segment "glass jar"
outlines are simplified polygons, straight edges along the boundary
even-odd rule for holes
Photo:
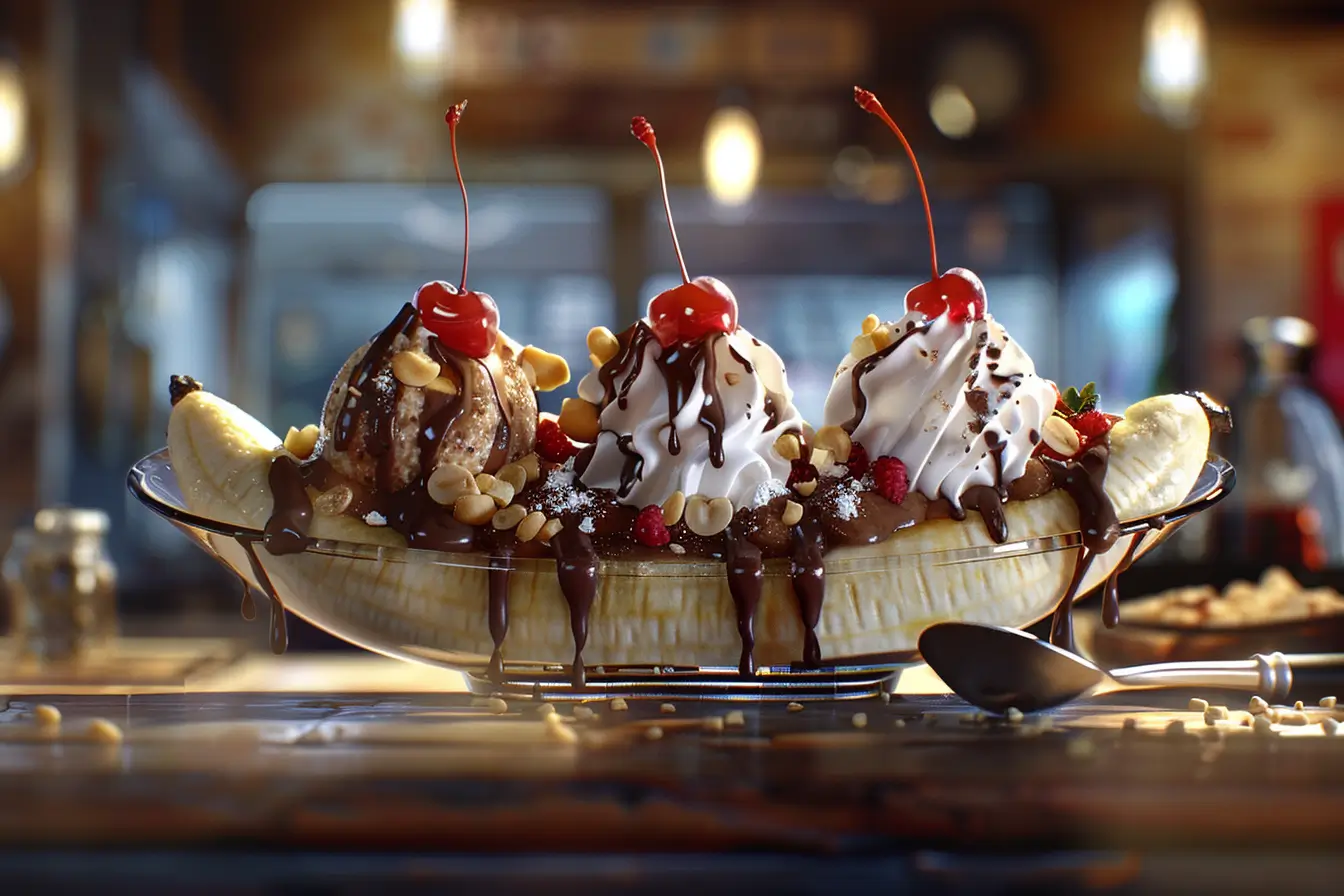
[[[76,660],[106,645],[117,636],[115,589],[117,571],[105,552],[104,540],[110,521],[103,511],[64,508],[39,510],[31,528],[17,531],[3,563],[3,577],[9,594],[11,639],[19,658],[56,662]]]

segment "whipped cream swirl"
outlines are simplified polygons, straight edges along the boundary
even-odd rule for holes
[[[1057,398],[1053,383],[1036,375],[1033,361],[990,315],[957,323],[944,314],[930,320],[917,310],[881,327],[891,344],[860,360],[848,353],[839,367],[825,405],[824,423],[843,427],[872,457],[893,456],[905,463],[912,487],[930,499],[945,498],[960,510],[962,494],[977,485],[1003,490],[1023,474]]]
[[[644,320],[619,335],[620,352],[612,359],[583,378],[578,387],[579,397],[600,407],[599,435],[578,477],[587,486],[613,489],[622,503],[638,506],[661,504],[675,492],[728,498],[736,508],[753,505],[758,488],[787,478],[791,464],[773,448],[782,434],[802,432],[802,419],[794,408],[781,361],[774,351],[740,327],[733,335],[714,334],[696,342],[661,346]]]

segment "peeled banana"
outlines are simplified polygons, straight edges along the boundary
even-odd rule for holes
[[[1011,543],[996,547],[979,520],[932,520],[899,532],[878,546],[839,548],[826,555],[826,596],[817,632],[824,659],[912,650],[923,627],[948,618],[1017,626],[1049,614],[1074,571],[1077,549],[1014,553],[1014,542],[1078,531],[1074,502],[1058,488],[1032,500],[1010,502],[1004,507]],[[432,656],[469,665],[483,664],[493,647],[487,623],[487,571],[484,557],[406,550],[400,535],[347,517],[314,516],[311,537],[347,543],[282,557],[255,552],[283,605],[312,623],[364,647],[398,656]],[[660,562],[603,561],[584,657],[588,665],[642,663],[736,667],[741,649],[734,607],[722,569],[714,563],[669,561]],[[272,511],[267,471],[283,440],[242,410],[206,391],[184,396],[173,409],[168,432],[171,461],[190,512],[260,531]],[[1211,428],[1197,399],[1165,394],[1133,404],[1110,432],[1111,456],[1105,486],[1121,520],[1140,518],[1175,508],[1189,493],[1206,461]],[[510,578],[508,635],[503,647],[505,659],[566,664],[574,653],[568,609],[549,560],[520,561]],[[762,666],[794,662],[802,655],[803,631],[785,560],[770,562],[755,620],[756,660]],[[1133,536],[1126,536],[1092,563],[1078,594],[1098,586],[1122,560]],[[212,535],[211,544],[229,566],[256,584],[243,549],[228,537]],[[958,548],[998,548],[997,559],[958,563]]]

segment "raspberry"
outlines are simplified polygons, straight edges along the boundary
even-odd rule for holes
[[[671,536],[665,524],[661,507],[657,505],[648,505],[639,512],[633,527],[633,533],[636,540],[649,547],[661,547],[670,543]]]
[[[901,503],[907,495],[909,486],[907,469],[900,459],[889,456],[882,456],[871,467],[876,490],[883,497],[895,504]]]
[[[1084,443],[1088,443],[1105,435],[1120,418],[1097,410],[1091,410],[1069,418],[1069,422],[1081,437]]]
[[[536,451],[539,456],[554,463],[563,463],[577,454],[578,450],[561,429],[555,420],[544,417],[538,421],[536,432]]]
[[[846,463],[851,476],[856,479],[862,478],[869,470],[870,462],[866,451],[860,443],[852,441],[849,459]]]
[[[791,460],[791,469],[785,485],[791,488],[797,483],[815,481],[819,476],[814,466],[802,458]]]

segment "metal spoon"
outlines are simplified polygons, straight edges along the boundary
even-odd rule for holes
[[[1323,689],[1344,684],[1344,654],[1285,655],[1280,653],[1258,654],[1248,660],[1168,663],[1119,668],[1106,672],[1084,659],[1016,629],[961,622],[944,622],[929,627],[919,636],[919,653],[949,689],[972,705],[998,714],[1012,707],[1027,712],[1051,708],[1091,693],[1108,681],[1125,688],[1189,688],[1226,689],[1257,693],[1273,703],[1286,700],[1294,688]]]

